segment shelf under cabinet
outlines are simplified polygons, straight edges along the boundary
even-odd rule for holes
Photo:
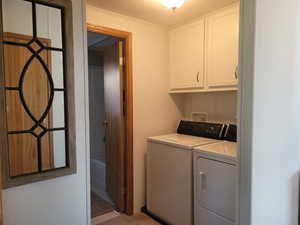
[[[181,89],[173,90],[169,90],[169,94],[182,93],[200,93],[217,92],[233,91],[237,91],[239,89],[236,87],[232,87],[228,88],[223,88],[207,89]]]

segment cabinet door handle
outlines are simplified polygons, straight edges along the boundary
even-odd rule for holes
[[[236,65],[235,74],[235,78],[238,79],[239,71],[238,65],[237,67]]]
[[[200,185],[201,191],[205,191],[206,189],[207,184],[206,180],[206,176],[204,172],[200,172]]]
[[[198,72],[197,75],[197,82],[199,82],[199,78],[200,72]]]

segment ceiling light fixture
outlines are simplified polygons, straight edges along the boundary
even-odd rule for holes
[[[174,10],[174,11],[178,8],[180,8],[183,4],[185,0],[161,0],[162,3],[168,8],[170,8]]]

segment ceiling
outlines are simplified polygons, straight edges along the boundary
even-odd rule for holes
[[[88,41],[88,45],[89,47],[95,45],[99,44],[100,43],[106,39],[110,37],[105,35],[104,35],[91,32],[88,32],[87,35]]]
[[[103,51],[107,46],[110,46],[118,40],[120,39],[110,36],[104,35],[91,32],[88,32],[87,34],[88,42],[88,46],[89,50],[99,51]]]
[[[206,13],[225,6],[237,1],[238,0],[186,0],[182,7],[178,9],[174,12],[170,9],[166,8],[159,0],[87,0],[88,4],[105,9],[122,14],[142,19],[150,22],[167,26],[174,26],[182,24],[186,22],[194,19]]]

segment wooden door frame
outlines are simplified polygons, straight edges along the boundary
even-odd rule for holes
[[[125,83],[126,89],[126,116],[125,121],[126,125],[125,140],[126,138],[125,163],[125,174],[124,172],[126,183],[126,190],[125,209],[125,213],[129,215],[133,215],[133,91],[132,80],[133,76],[132,63],[132,33],[98,25],[94,25],[87,23],[87,31],[100,34],[113,36],[114,37],[120,38],[125,40],[125,61],[126,59],[125,67],[126,85]]]

